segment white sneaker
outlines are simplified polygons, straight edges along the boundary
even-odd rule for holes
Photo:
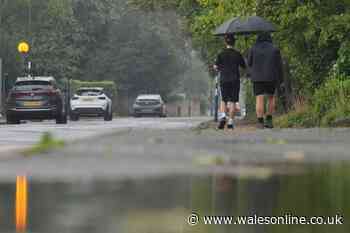
[[[221,120],[226,119],[226,113],[222,112],[220,112],[218,116],[218,119]]]
[[[228,122],[228,127],[227,125],[228,129],[234,129],[234,123],[233,119],[230,118]]]

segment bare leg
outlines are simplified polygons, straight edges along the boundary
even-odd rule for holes
[[[263,118],[264,116],[264,96],[262,95],[260,95],[256,97],[256,110],[257,118]]]
[[[219,119],[219,124],[218,129],[224,129],[226,124],[227,118],[226,120],[227,114],[227,105],[226,103],[222,101],[220,105],[219,114],[220,112]]]
[[[276,103],[276,99],[275,96],[269,96],[268,99],[268,111],[267,115],[271,115],[270,116],[274,114],[275,110]]]
[[[227,113],[227,104],[226,103],[222,101],[220,105],[220,112],[225,113]]]
[[[228,103],[229,107],[230,115],[228,116],[232,119],[234,119],[235,115],[236,108],[235,107],[235,103],[231,102]]]
[[[265,128],[269,128],[272,129],[273,127],[273,122],[272,115],[274,114],[275,110],[275,104],[276,106],[275,101],[276,103],[275,98],[275,96],[268,96],[268,111],[266,117],[265,124]]]
[[[238,102],[234,104],[235,112],[236,113],[241,111],[241,109],[239,103],[240,102]]]

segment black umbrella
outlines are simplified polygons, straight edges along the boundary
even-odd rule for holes
[[[225,22],[215,30],[214,35],[221,36],[219,35],[234,34],[241,35],[254,34],[262,32],[273,32],[277,30],[273,24],[258,16],[251,16],[247,18],[238,17],[234,18],[233,18]]]

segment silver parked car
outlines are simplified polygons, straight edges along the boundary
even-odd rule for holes
[[[148,116],[153,116],[166,117],[167,115],[166,106],[160,95],[156,94],[158,95],[140,95],[137,97],[133,106],[133,114],[135,117]]]

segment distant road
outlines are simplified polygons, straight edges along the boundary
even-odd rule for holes
[[[164,129],[188,128],[208,119],[206,118],[117,118],[111,122],[105,122],[101,119],[87,118],[77,122],[70,122],[66,125],[56,125],[54,121],[34,122],[30,122],[19,125],[0,125],[0,155],[5,153],[7,151],[15,149],[21,149],[35,144],[45,132],[51,132],[54,136],[69,142],[69,141],[78,140],[95,136],[112,133],[112,132],[129,128],[135,129],[140,128]]]

